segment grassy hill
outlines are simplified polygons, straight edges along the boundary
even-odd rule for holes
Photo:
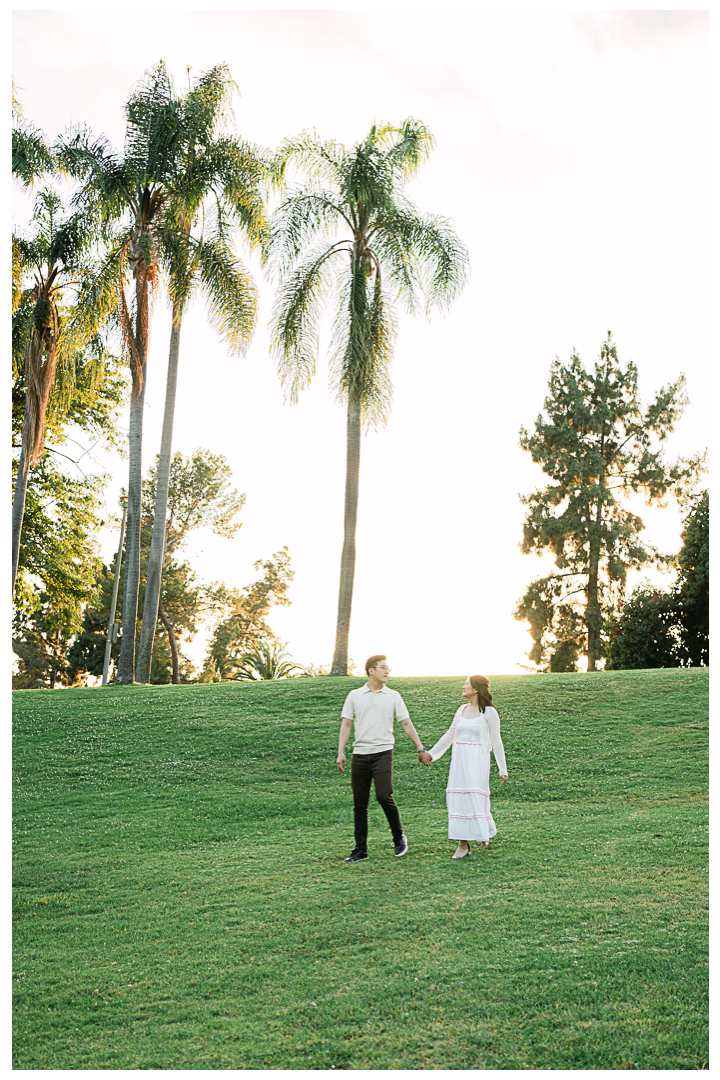
[[[349,867],[341,862],[353,845],[350,779],[335,767],[340,708],[355,679],[325,678],[270,683],[20,692],[15,694],[15,1069],[698,1069],[707,1067],[707,671],[699,669],[493,678],[511,779],[502,789],[493,764],[492,802],[499,833],[486,854],[451,862],[444,794],[450,755],[424,769],[399,727],[395,755],[395,792],[411,850],[395,860],[384,816],[373,800],[370,813],[370,860]],[[394,679],[427,746],[446,729],[460,700],[462,678]]]

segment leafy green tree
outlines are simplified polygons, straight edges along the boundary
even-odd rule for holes
[[[177,682],[190,678],[193,670],[191,662],[182,655],[181,642],[195,637],[202,619],[225,613],[227,591],[223,585],[207,584],[198,581],[189,563],[178,558],[192,531],[204,527],[225,538],[233,538],[241,526],[235,519],[246,499],[231,486],[232,473],[224,457],[201,448],[185,459],[179,451],[172,457],[169,475],[163,579],[160,607],[161,623],[168,637],[160,633],[150,672],[151,682]],[[72,663],[78,672],[99,676],[102,671],[115,563],[115,559],[98,576],[94,596],[88,603],[83,630],[72,650]],[[146,576],[154,524],[155,492],[158,474],[158,459],[145,476],[142,491],[140,603],[144,600]],[[120,573],[119,603],[116,619],[122,621],[122,588],[125,565],[123,561]],[[115,672],[121,649],[121,641],[112,645],[111,658]]]
[[[268,681],[296,677],[304,675],[304,669],[292,661],[282,645],[275,645],[261,642],[242,657],[241,665],[237,670],[237,678],[241,680],[264,680]]]
[[[272,607],[291,604],[286,592],[294,575],[290,567],[290,558],[287,548],[283,548],[269,559],[255,561],[254,569],[263,571],[263,576],[242,590],[228,589],[216,592],[216,601],[224,603],[225,615],[214,630],[204,667],[202,681],[217,681],[237,678],[246,665],[245,657],[260,645],[278,645],[277,638],[265,620]]]
[[[77,629],[83,604],[92,591],[99,563],[96,547],[95,536],[102,523],[98,515],[98,505],[104,477],[69,478],[46,459],[34,472],[33,483],[28,488],[26,521],[16,584],[15,606],[17,610],[29,613],[38,606],[40,593],[44,593],[66,640]]]
[[[286,197],[274,214],[267,252],[268,264],[281,280],[273,321],[273,341],[281,376],[294,402],[313,377],[318,353],[318,328],[322,301],[330,295],[335,296],[335,327],[331,365],[332,385],[347,409],[347,443],[344,532],[333,674],[346,674],[355,562],[361,428],[386,423],[391,393],[389,370],[395,339],[394,305],[399,302],[414,313],[423,295],[426,309],[447,305],[464,284],[468,264],[466,251],[445,219],[421,214],[404,194],[403,187],[427,158],[435,142],[427,128],[412,118],[397,126],[373,126],[365,139],[350,150],[334,142],[320,140],[314,133],[286,141],[278,157],[282,173],[294,165],[308,178],[306,184]]]
[[[82,623],[80,629],[70,645],[67,654],[68,669],[74,682],[79,685],[86,685],[88,675],[100,678],[103,672],[105,650],[115,558],[110,567],[102,565],[96,579],[94,592],[90,596],[84,609]],[[110,672],[115,668],[120,648],[119,638],[111,645]]]
[[[232,486],[232,471],[223,455],[199,448],[186,458],[179,452],[173,454],[170,462],[165,533],[165,552],[167,556],[175,555],[186,543],[190,533],[200,528],[209,528],[217,535],[227,539],[235,538],[242,524],[234,520],[244,505],[246,496],[237,492]],[[158,480],[159,456],[146,475],[142,507],[143,525],[147,535],[145,544],[149,549],[154,525],[155,490]]]
[[[709,491],[703,491],[693,499],[684,521],[683,544],[677,558],[678,574],[676,593],[681,639],[691,664],[696,666],[709,664]]]
[[[198,584],[188,563],[178,562],[175,556],[184,545],[191,532],[202,527],[209,528],[217,535],[229,539],[234,538],[242,524],[233,520],[245,504],[245,496],[238,493],[231,485],[232,472],[224,457],[200,448],[187,460],[178,452],[172,456],[168,471],[168,487],[165,503],[163,582],[158,604],[161,623],[168,635],[174,683],[179,682],[181,657],[177,645],[177,635],[195,636],[199,618],[223,612],[224,586]],[[156,491],[161,464],[160,456],[147,476],[143,496],[143,548],[147,549],[148,565],[152,551],[152,538],[157,535],[155,525]],[[143,621],[147,594],[146,578],[144,574]]]
[[[647,584],[636,588],[627,601],[619,606],[619,613],[608,621],[607,632],[608,645],[606,666],[613,669],[708,665],[709,658],[709,493],[704,491],[690,498],[684,522],[683,543],[675,561],[678,571],[677,579],[670,590],[664,591]]]
[[[557,570],[532,582],[515,611],[515,618],[529,622],[533,645],[528,657],[544,670],[572,670],[581,651],[587,655],[587,671],[594,671],[604,651],[602,626],[619,602],[628,571],[663,559],[654,548],[639,539],[644,524],[622,501],[632,494],[643,492],[647,503],[662,503],[668,493],[684,494],[703,469],[703,455],[666,464],[662,449],[686,403],[683,376],[659,391],[649,407],[643,410],[637,394],[637,369],[632,362],[622,367],[610,334],[592,371],[587,371],[576,354],[566,366],[556,359],[551,368],[548,393],[532,434],[521,428],[520,444],[551,479],[549,486],[521,499],[528,508],[521,547],[524,553],[552,552]]]
[[[671,592],[659,590],[648,583],[637,587],[626,601],[620,604],[618,615],[608,620],[605,630],[606,636],[606,669],[611,670],[661,668],[681,666],[683,658],[677,623],[678,613],[676,599]]]
[[[165,568],[164,599],[170,613],[166,617],[171,626],[168,634],[158,634],[153,655],[150,681],[155,684],[191,682],[196,675],[193,663],[182,653],[183,642],[193,639],[203,618],[217,609],[213,599],[214,588],[198,582],[189,563],[168,559]],[[81,629],[71,644],[67,655],[69,675],[74,684],[84,684],[89,676],[102,676],[115,565],[115,556],[110,565],[102,567],[96,578],[95,588],[86,605]],[[147,562],[149,531],[144,528],[142,554],[140,599],[144,589],[144,571]],[[121,644],[121,634],[111,647],[110,680],[116,672]],[[121,620],[121,610],[117,609],[116,619]],[[121,565],[120,578],[121,586],[123,570]]]
[[[154,526],[148,565],[135,678],[147,682],[158,613],[170,635],[171,627],[160,601],[164,545],[181,327],[184,311],[195,293],[201,292],[207,299],[211,322],[232,352],[243,355],[254,332],[257,311],[256,290],[251,276],[233,252],[233,235],[239,230],[251,248],[258,243],[266,225],[262,189],[267,168],[258,149],[221,131],[234,87],[226,67],[220,66],[205,74],[184,97],[177,97],[166,71],[168,98],[177,98],[177,107],[186,136],[178,152],[179,181],[172,188],[164,217],[176,226],[159,232],[159,243],[168,275],[173,310],[165,405],[154,510]]]
[[[67,660],[67,653],[74,628],[68,626],[66,611],[55,607],[46,593],[40,593],[36,606],[32,610],[17,608],[13,622],[13,648],[17,661],[18,672],[12,678],[13,689],[33,689],[43,686],[54,688],[58,682],[62,685],[75,685]]]

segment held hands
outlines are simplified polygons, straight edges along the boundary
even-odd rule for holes
[[[418,760],[426,766],[431,764],[432,758],[427,751],[418,751]]]
[[[337,766],[341,772],[345,772],[347,762],[345,752],[339,752],[337,759]]]

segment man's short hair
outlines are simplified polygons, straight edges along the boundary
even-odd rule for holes
[[[366,674],[369,674],[370,670],[376,668],[379,662],[387,660],[387,656],[378,654],[372,656],[366,660],[365,667]]]

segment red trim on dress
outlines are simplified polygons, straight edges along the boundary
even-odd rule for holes
[[[479,794],[490,798],[490,792],[484,791],[480,789],[446,789],[446,794]]]

